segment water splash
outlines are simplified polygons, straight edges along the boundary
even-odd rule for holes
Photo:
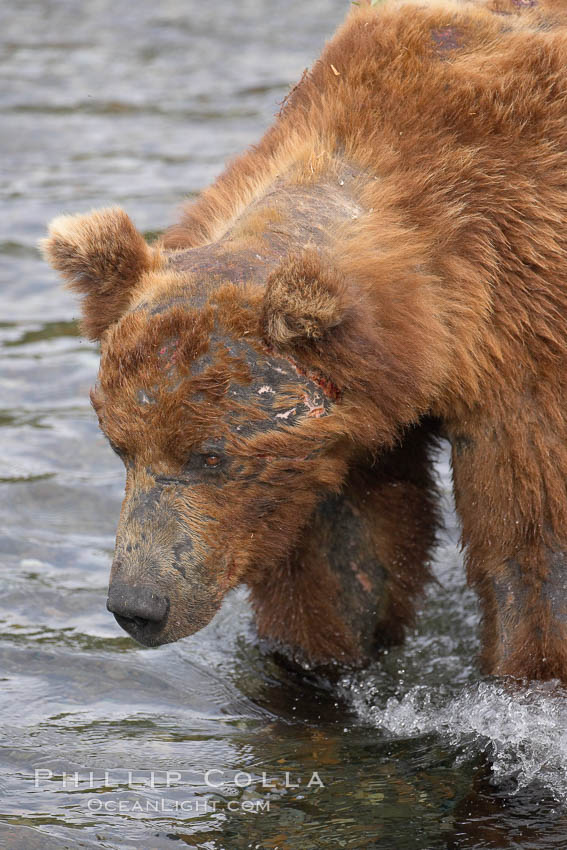
[[[451,694],[448,688],[435,691],[429,686],[415,686],[402,696],[390,696],[382,707],[376,704],[376,689],[364,687],[359,681],[343,679],[342,685],[360,719],[377,727],[387,736],[410,738],[433,733],[460,750],[455,760],[472,757],[480,752],[487,754],[495,784],[514,784],[516,792],[536,782],[547,789],[558,802],[567,805],[567,692],[558,682],[532,683],[522,686],[500,680],[480,682],[466,686],[456,694]]]

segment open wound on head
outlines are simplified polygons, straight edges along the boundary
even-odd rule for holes
[[[126,317],[121,323],[120,344],[104,345],[98,387],[93,393],[93,401],[101,419],[101,425],[113,443],[132,456],[144,455],[150,465],[154,459],[183,463],[183,459],[204,443],[222,441],[227,450],[253,456],[255,441],[279,432],[291,435],[301,423],[327,417],[335,400],[324,379],[304,374],[291,359],[264,348],[261,343],[235,338],[215,324],[184,317],[183,326],[176,326],[173,316],[166,314],[155,316],[147,323],[141,311]],[[258,446],[258,455],[272,454],[275,449]],[[288,451],[280,441],[276,454],[285,457]],[[297,450],[289,445],[291,456],[297,456]]]

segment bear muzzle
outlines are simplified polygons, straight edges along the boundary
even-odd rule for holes
[[[131,585],[120,582],[111,582],[107,603],[107,609],[114,614],[117,623],[137,641],[143,645],[154,646],[163,643],[162,635],[167,622],[170,605],[169,597],[156,593],[151,587],[143,585]]]

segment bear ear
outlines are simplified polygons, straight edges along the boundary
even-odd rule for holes
[[[120,208],[109,208],[83,215],[64,215],[52,220],[47,238],[41,241],[40,246],[46,259],[62,275],[70,289],[84,296],[82,307],[82,331],[89,339],[98,340],[106,329],[120,318],[127,309],[134,288],[144,273],[158,269],[162,264],[160,252],[150,247],[134,226],[127,214]]]
[[[292,347],[304,347],[323,338],[329,331],[342,323],[349,311],[346,298],[347,288],[343,278],[313,249],[306,249],[301,255],[288,257],[268,278],[262,306],[261,323],[263,333],[267,341],[279,348]]]

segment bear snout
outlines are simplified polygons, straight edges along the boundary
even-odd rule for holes
[[[158,594],[150,587],[143,585],[133,585],[117,582],[112,582],[109,589],[107,604],[107,609],[113,613],[118,624],[136,640],[145,645],[155,645],[161,643],[159,636],[167,620],[170,604],[168,597]]]

